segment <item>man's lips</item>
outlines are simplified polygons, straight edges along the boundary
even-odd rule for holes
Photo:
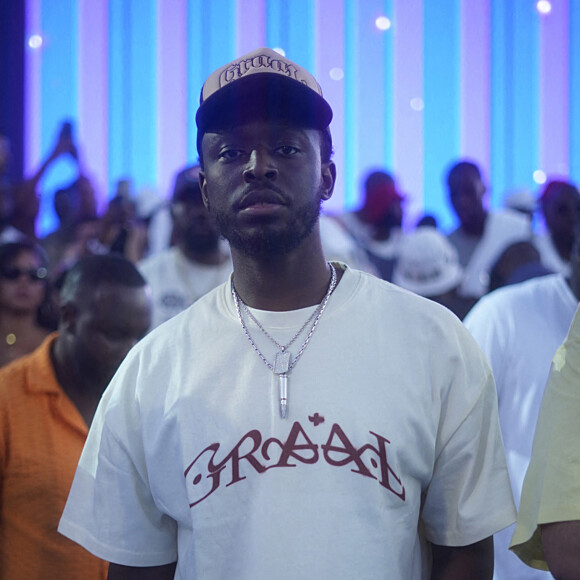
[[[264,209],[265,210],[271,209],[277,207],[286,205],[284,198],[279,194],[271,190],[256,190],[245,194],[237,204],[237,209],[240,211],[249,209],[256,210]]]

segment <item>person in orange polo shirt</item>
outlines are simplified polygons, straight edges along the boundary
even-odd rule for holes
[[[120,256],[110,254],[83,258],[68,273],[62,289],[58,331],[50,335],[35,351],[0,370],[0,577],[12,580],[59,578],[70,580],[105,580],[108,565],[59,533],[57,527],[93,416],[102,394],[127,352],[148,330],[151,320],[150,296],[146,282],[132,263]]]

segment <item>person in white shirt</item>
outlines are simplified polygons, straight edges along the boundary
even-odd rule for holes
[[[463,160],[452,166],[447,176],[447,182],[451,204],[460,222],[458,227],[448,235],[448,239],[457,249],[460,263],[464,270],[464,279],[460,288],[461,295],[478,298],[488,292],[490,270],[504,250],[514,242],[530,239],[531,234],[529,220],[519,212],[508,210],[489,211],[484,206],[484,195],[486,190],[479,167],[471,161]]]
[[[580,300],[580,262],[574,253],[572,273],[566,278],[561,274],[551,274],[495,290],[479,300],[463,321],[487,356],[491,364],[497,388],[500,422],[515,501],[519,505],[524,476],[531,457],[534,432],[553,356],[567,334]],[[507,550],[513,530],[512,526],[495,536],[495,576],[497,580],[526,580],[551,577],[547,573],[528,568]]]
[[[370,172],[365,181],[363,205],[357,210],[336,215],[337,220],[362,249],[366,253],[368,260],[375,268],[379,276],[385,280],[392,281],[393,271],[402,237],[403,207],[404,197],[398,189],[393,176],[382,170]]]
[[[489,365],[469,333],[447,309],[368,274],[325,260],[318,221],[321,204],[332,196],[336,176],[329,125],[333,114],[315,79],[306,70],[271,49],[260,48],[215,71],[205,82],[197,117],[201,192],[208,208],[231,247],[234,271],[230,280],[148,335],[115,377],[100,405],[60,525],[60,531],[110,561],[110,578],[252,579],[377,578],[400,580],[491,578],[493,534],[516,519],[499,431],[495,391]]]
[[[539,204],[543,216],[546,229],[545,233],[536,235],[533,242],[539,250],[542,263],[545,267],[555,272],[559,272],[565,275],[569,275],[571,270],[570,257],[574,241],[574,230],[578,209],[580,205],[580,194],[576,186],[568,182],[560,181],[550,181],[545,187],[539,200]]]
[[[199,166],[191,166],[179,172],[176,178],[170,209],[173,225],[173,245],[167,249],[153,254],[140,262],[137,266],[150,285],[153,299],[153,313],[152,328],[156,327],[182,311],[206,293],[222,283],[229,277],[232,267],[229,249],[221,242],[218,231],[203,203],[198,180]]]

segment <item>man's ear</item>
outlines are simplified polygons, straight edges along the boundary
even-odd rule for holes
[[[59,332],[64,333],[64,332],[73,333],[75,332],[77,312],[76,306],[72,302],[68,302],[61,305],[59,309],[59,325],[58,323]]]
[[[321,197],[323,201],[325,201],[331,198],[333,193],[336,180],[336,167],[333,161],[331,161],[322,164],[322,182]]]
[[[209,211],[209,202],[207,194],[207,182],[205,179],[205,174],[203,170],[201,170],[200,169],[198,178],[201,191],[202,197],[203,202],[207,210]]]

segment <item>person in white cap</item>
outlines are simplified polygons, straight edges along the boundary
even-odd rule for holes
[[[109,578],[309,579],[313,578],[490,579],[492,572],[492,534],[515,520],[515,514],[501,443],[493,382],[488,364],[468,332],[448,310],[372,276],[324,258],[318,222],[321,203],[332,195],[336,175],[330,130],[332,111],[315,79],[305,69],[265,47],[241,57],[214,72],[204,84],[197,116],[200,184],[205,203],[232,248],[233,277],[150,334],[131,354],[108,388],[95,419],[61,522],[60,531],[111,562]]]
[[[394,270],[393,277],[394,283],[419,295],[426,297],[447,307],[462,320],[469,310],[475,303],[477,299],[460,296],[458,290],[463,279],[463,270],[459,262],[456,250],[446,237],[435,228],[428,226],[422,226],[407,234],[402,240]]]

